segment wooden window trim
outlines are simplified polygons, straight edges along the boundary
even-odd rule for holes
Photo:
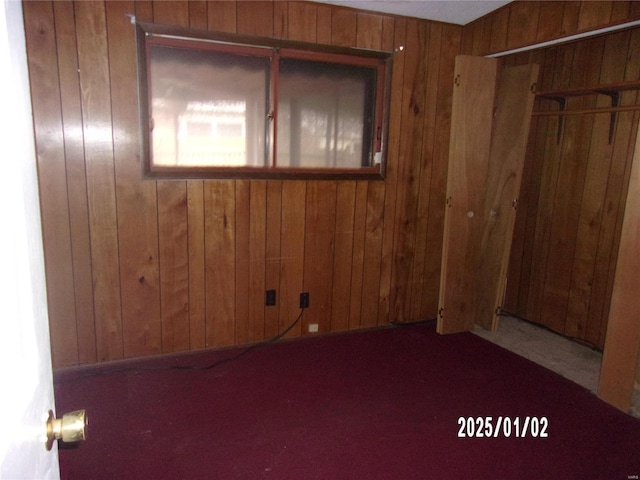
[[[159,179],[250,179],[335,179],[384,180],[386,171],[388,128],[392,63],[392,53],[358,48],[330,46],[262,37],[258,37],[137,22],[136,29],[138,64],[138,78],[143,174],[146,178]],[[352,168],[300,168],[278,167],[274,158],[277,146],[277,95],[274,87],[277,83],[278,69],[272,66],[271,76],[276,78],[271,86],[270,105],[274,120],[269,125],[268,167],[167,167],[155,165],[151,162],[150,95],[147,73],[150,69],[150,49],[152,45],[171,46],[186,48],[206,49],[210,41],[212,50],[256,56],[291,58],[357,66],[363,66],[377,69],[377,82],[375,86],[375,118],[372,143],[372,157],[379,161],[368,167]]]

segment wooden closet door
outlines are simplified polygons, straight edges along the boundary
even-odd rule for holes
[[[439,304],[438,333],[451,333],[470,330],[476,323],[488,329],[497,328],[497,313],[502,303],[519,189],[528,136],[538,65],[526,65],[499,70],[499,60],[468,56],[456,57],[446,207]]]

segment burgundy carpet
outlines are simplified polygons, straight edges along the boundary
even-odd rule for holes
[[[437,336],[433,324],[308,338],[260,346],[233,361],[205,371],[162,371],[126,372],[72,379],[96,371],[104,371],[105,367],[56,373],[57,412],[86,408],[89,419],[88,440],[75,446],[60,446],[62,479],[484,479],[630,479],[640,475],[640,421],[605,404],[583,388],[535,364],[471,334]],[[459,438],[459,417],[506,417],[496,438]],[[120,367],[181,364],[206,365],[241,351],[237,349],[116,365]],[[543,417],[548,419],[547,438],[532,437],[530,428]],[[524,438],[516,438],[515,422],[519,420],[521,437],[525,417],[534,417]],[[510,421],[510,434],[504,425]]]

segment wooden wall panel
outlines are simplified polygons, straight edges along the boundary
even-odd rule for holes
[[[40,121],[35,123],[35,136],[37,147],[43,238],[45,250],[45,267],[47,274],[47,292],[51,322],[52,355],[54,364],[74,364],[79,362],[79,347],[76,335],[67,335],[67,332],[76,332],[78,328],[76,320],[71,236],[67,190],[67,175],[65,163],[63,119],[61,109],[61,90],[57,59],[53,5],[31,3],[24,6],[24,16],[27,47],[32,53],[28,59],[31,82],[33,113]],[[82,142],[82,134],[76,133],[75,140]],[[66,84],[68,90],[74,86]],[[76,120],[75,128],[81,123]]]
[[[316,23],[317,21],[316,30],[316,42],[321,43],[326,45],[331,44],[331,40],[332,30],[331,21],[332,15],[331,8],[328,6],[318,5],[316,12]]]
[[[265,258],[265,290],[276,289],[277,296],[281,293],[279,288],[280,284],[281,233],[282,215],[282,181],[272,181],[267,183],[266,214],[266,235]],[[265,338],[272,338],[279,333],[279,318],[277,304],[283,300],[276,298],[276,305],[265,308]]]
[[[543,293],[540,321],[554,330],[564,332],[566,325],[568,300],[573,264],[568,259],[574,258],[578,231],[579,214],[584,186],[587,163],[583,160],[589,153],[594,116],[569,116],[564,118],[564,129],[560,164],[554,196],[550,230],[549,248]],[[592,53],[590,47],[597,49],[603,47],[599,41],[596,46],[591,41],[582,44],[575,50],[571,70],[572,74],[571,81],[572,85],[580,86],[589,85],[593,75],[589,73],[588,59]],[[572,108],[595,106],[593,98],[579,98],[570,100],[577,104]]]
[[[362,298],[363,284],[366,280],[363,278],[364,262],[364,247],[366,222],[367,190],[367,182],[359,180],[356,184],[353,227],[352,269],[350,287],[350,304],[348,317],[350,330],[360,327],[361,317]]]
[[[53,6],[56,26],[56,39],[60,79],[60,98],[64,135],[65,166],[67,178],[67,194],[72,198],[85,199],[75,202],[67,202],[68,208],[73,268],[73,286],[75,301],[75,315],[77,330],[78,359],[80,363],[96,362],[96,352],[92,274],[86,178],[85,173],[83,137],[80,133],[82,129],[82,119],[80,103],[80,87],[77,72],[78,67],[76,34],[73,22],[74,11],[72,2],[55,2]],[[60,273],[67,271],[64,265]],[[68,320],[73,321],[73,315]]]
[[[438,95],[436,97],[436,114],[434,130],[435,136],[432,150],[430,154],[425,153],[432,163],[429,190],[428,222],[425,241],[426,245],[426,254],[424,274],[425,282],[422,294],[420,318],[432,318],[433,312],[437,311],[439,288],[439,283],[432,280],[440,277],[440,269],[442,254],[445,208],[442,202],[446,195],[448,162],[449,154],[449,139],[451,127],[452,95]],[[455,58],[460,48],[460,38],[453,26],[444,25],[442,29],[440,45],[433,45],[433,53],[439,52],[439,62],[437,91],[447,91],[452,88],[451,83],[455,67]],[[438,30],[432,27],[432,35]]]
[[[638,245],[640,241],[640,161],[640,136],[638,136],[635,145],[635,152],[630,177],[630,184],[626,201],[628,207],[624,213],[619,256],[614,282],[614,295],[611,302],[611,320],[607,332],[606,349],[603,356],[602,368],[597,396],[627,412],[633,398],[634,382],[637,378],[638,359],[640,355],[640,324],[637,320],[640,316],[640,303],[637,286],[640,282],[640,258],[638,254]]]
[[[208,23],[208,27],[210,30],[234,33],[237,29],[237,13],[236,2],[223,0],[208,0],[208,9],[207,13]]]
[[[188,291],[189,281],[187,205],[186,188],[186,183],[181,181],[179,185],[167,181],[157,183],[158,213],[158,244],[160,268],[160,287],[161,311],[162,351],[170,352],[188,349],[189,343]]]
[[[205,346],[210,347],[231,345],[235,344],[235,247],[236,243],[235,234],[235,185],[233,181],[205,181],[204,188],[205,218],[205,255],[206,269],[205,274],[206,315]]]
[[[187,193],[188,229],[187,233],[189,254],[188,262],[189,266],[188,276],[189,306],[189,341],[190,349],[204,348],[206,344],[206,291],[205,287],[206,275],[205,221],[204,216],[204,181],[190,181],[187,185]]]
[[[491,51],[499,51],[507,49],[507,39],[510,23],[510,9],[500,9],[491,16],[491,25],[489,47]]]
[[[530,197],[523,196],[524,192],[520,191],[518,217],[530,203],[536,206],[530,209],[533,214],[528,219],[528,224],[533,225],[525,230],[533,239],[528,251],[529,269],[523,268],[527,275],[516,279],[510,270],[508,277],[508,291],[515,289],[518,283],[526,284],[521,295],[527,295],[519,300],[518,309],[513,313],[527,311],[525,318],[540,322],[546,269],[550,246],[550,231],[553,212],[553,201],[560,163],[560,146],[557,141],[559,117],[552,117],[537,127],[538,134],[533,148],[542,149],[546,154],[537,162],[539,166],[531,171],[540,173],[540,180],[531,186]],[[520,234],[521,230],[514,230],[514,241]],[[526,159],[531,160],[531,156]]]
[[[333,264],[331,319],[331,331],[341,331],[349,329],[349,317],[350,307],[352,266],[354,235],[354,222],[356,182],[346,181],[337,181],[336,199],[335,234]]]
[[[578,32],[578,27],[582,2],[573,0],[571,1],[567,1],[565,2],[562,20],[563,32],[562,36],[566,36],[568,32]]]
[[[305,211],[304,254],[303,292],[308,292],[310,296],[310,303],[313,307],[305,311],[302,324],[302,332],[308,332],[308,324],[318,324],[319,332],[329,332],[331,313],[331,286],[335,238],[336,208],[336,181],[309,181],[306,188]]]
[[[537,23],[535,20],[539,15],[539,11],[541,7],[538,2],[515,2],[511,7],[509,13],[506,48],[510,49],[523,44],[528,39],[535,38]]]
[[[416,209],[416,235],[418,239],[424,239],[429,226],[429,204],[432,191],[430,185],[433,167],[433,152],[436,130],[436,98],[439,69],[440,51],[442,39],[442,25],[433,24],[430,29],[425,61],[431,67],[427,69],[425,80],[425,94],[423,108],[425,112],[424,125],[424,134],[422,146],[420,171],[417,181],[419,193]],[[420,318],[422,310],[422,296],[425,280],[425,266],[430,252],[427,252],[427,241],[422,242],[416,242],[415,257],[411,274],[412,289],[411,294],[411,302],[409,308],[411,318]]]
[[[581,5],[578,26],[578,30],[584,31],[594,29],[601,25],[610,23],[613,2],[599,1],[593,1],[591,2],[583,2]]]
[[[395,198],[397,190],[398,174],[397,162],[387,161],[387,166],[385,186],[385,216],[383,224],[383,236],[380,277],[380,293],[378,311],[378,326],[389,323],[392,280],[392,273],[394,244]],[[401,121],[402,112],[403,92],[401,88],[393,88],[391,93],[389,119],[390,125],[398,125]],[[392,85],[402,85],[404,81],[404,64],[405,54],[403,50],[394,55],[394,63]],[[394,128],[389,131],[387,150],[388,159],[397,158],[400,146],[399,129]],[[394,50],[404,46],[406,38],[406,20],[397,20],[395,25],[394,40]]]
[[[124,87],[127,80],[136,74],[135,65],[126,60],[135,54],[130,19],[125,15],[134,11],[133,2],[111,2],[106,4],[109,47],[110,81],[113,86],[111,96],[113,123],[121,126],[114,134],[115,180],[118,209],[118,244],[120,259],[120,278],[122,293],[122,313],[125,342],[124,347],[124,356],[140,356],[163,352],[163,331],[161,320],[160,272],[159,267],[157,197],[155,182],[140,182],[142,167],[138,144],[139,135],[136,91]]]
[[[606,196],[603,207],[603,227],[600,233],[591,301],[590,316],[587,327],[587,339],[599,345],[605,341],[607,325],[607,317],[615,276],[615,266],[620,240],[623,218],[622,212],[625,205],[625,196],[628,191],[632,164],[638,153],[635,141],[640,119],[640,112],[628,112],[619,115],[616,131],[612,162]],[[627,55],[628,61],[625,66],[624,80],[640,80],[640,64],[637,60],[640,56],[640,29],[634,29],[630,34]],[[621,105],[637,105],[640,101],[640,92],[629,91],[622,94]]]
[[[590,147],[586,160],[586,174],[580,210],[566,324],[565,332],[568,336],[587,339],[586,330],[589,314],[589,310],[600,232],[607,228],[603,220],[603,213],[610,172],[612,168],[612,158],[614,142],[609,143],[610,114],[599,114],[594,116]],[[602,63],[597,81],[604,83],[612,83],[624,77],[626,58],[616,55],[617,52],[627,50],[630,35],[626,31],[624,35],[614,35],[605,38],[602,50]],[[596,106],[605,107],[611,104],[610,98],[600,96],[596,101]]]
[[[528,154],[527,159],[535,164],[532,170],[530,197],[524,197],[520,191],[518,217],[520,212],[531,211],[526,229],[532,241],[529,245],[529,249],[524,253],[529,259],[530,269],[525,265],[522,270],[529,276],[516,279],[510,271],[508,282],[508,292],[516,288],[519,283],[525,286],[522,290],[527,292],[526,297],[519,299],[519,312],[526,308],[527,313],[526,317],[534,321],[540,321],[547,262],[550,246],[550,231],[553,215],[553,202],[560,164],[561,145],[558,140],[559,117],[546,117],[536,120],[537,128],[531,130],[537,132],[534,147],[538,151],[544,152],[544,156]],[[547,51],[540,76],[544,85],[551,89],[559,89],[567,86],[567,78],[570,78],[570,70],[573,52],[567,47],[561,47],[556,50]],[[514,230],[514,242],[520,234],[521,230]],[[558,65],[560,69],[554,69],[554,65]],[[526,177],[523,182],[530,181]],[[550,105],[542,108],[552,108]],[[534,208],[527,208],[532,204]]]
[[[352,281],[351,309],[349,320],[350,328],[372,327],[377,325],[377,314],[379,290],[380,264],[380,250],[382,238],[382,231],[380,222],[384,205],[383,188],[379,182],[357,182],[356,200],[356,211],[358,216],[355,220],[356,232],[360,226],[362,230],[361,240],[356,239],[360,246],[359,250],[354,249],[354,258],[359,264],[353,272]],[[392,43],[384,44],[384,17],[379,15],[364,13],[357,13],[357,31],[356,46],[362,48],[391,51],[393,47]],[[391,38],[387,36],[387,42]]]
[[[640,116],[637,112],[623,112],[618,117],[618,121],[612,154],[610,169],[607,173],[607,182],[606,191],[600,206],[601,219],[593,265],[593,271],[590,281],[590,295],[584,337],[587,342],[596,345],[603,345],[605,340],[607,324],[607,314],[611,297],[611,292],[615,272],[614,263],[617,258],[617,252],[619,244],[622,213],[625,203],[623,195],[628,189],[630,159],[633,154],[635,146],[632,142],[638,127]],[[636,104],[636,96],[634,92],[631,104]]]
[[[363,281],[360,327],[377,327],[379,309],[381,262],[381,254],[383,235],[384,207],[384,196],[385,192],[384,185],[379,182],[369,182],[368,187],[366,211],[364,253],[362,277]]]
[[[267,196],[266,181],[250,181],[249,226],[249,292],[248,296],[249,310],[249,342],[256,342],[265,339],[265,299],[266,251],[266,230]]]
[[[425,52],[427,45],[429,26],[410,19],[407,23],[405,50],[405,72],[413,81],[404,83],[402,107],[402,119],[400,125],[400,146],[398,156],[398,181],[402,188],[398,188],[396,195],[394,242],[393,275],[395,279],[395,286],[390,293],[390,316],[392,321],[403,322],[410,320],[411,292],[410,281],[415,252],[414,248],[417,213],[417,200],[419,196],[419,181],[425,116],[424,105],[426,89],[426,71]]]
[[[288,39],[293,40],[307,42],[316,42],[317,34],[317,6],[309,2],[297,1],[290,1],[288,8]]]
[[[516,0],[493,12],[465,26],[463,32],[463,54],[483,55],[530,45],[600,28],[639,19],[640,9],[637,2],[633,0],[609,1],[560,1]]]
[[[249,292],[250,218],[250,180],[236,180],[235,185],[235,219],[234,223],[235,231],[235,289],[234,293],[235,303],[235,342],[241,344],[249,343],[251,339],[249,312],[250,313]]]
[[[273,33],[273,2],[269,1],[243,1],[237,3],[237,32],[239,33],[260,36],[271,36]]]
[[[305,252],[305,220],[307,182],[301,181],[285,181],[282,187],[282,214],[279,302],[279,326],[281,331],[287,328],[300,314],[299,305],[299,296],[303,289],[304,258]],[[287,334],[291,337],[300,335],[303,327],[299,324]]]
[[[123,358],[125,339],[123,335],[120,272],[120,263],[113,260],[119,258],[113,136],[111,104],[111,86],[109,74],[105,5],[97,2],[80,2],[74,3],[78,50],[78,61],[81,91],[85,163],[86,167],[93,274],[97,353],[99,361]]]
[[[536,42],[541,42],[553,38],[558,38],[564,34],[562,29],[563,25],[563,15],[566,1],[547,1],[545,2],[540,2],[539,11],[537,22],[534,20],[531,24],[537,24],[537,31],[535,36],[527,39],[520,39],[520,42],[514,42],[510,44],[513,49],[515,45],[524,45],[528,42],[532,42],[534,38]]]
[[[331,22],[332,20],[331,37],[332,44],[342,46],[355,45],[357,33],[357,12],[350,9],[337,9],[332,13]]]
[[[193,0],[188,4],[189,12],[189,26],[192,28],[207,29],[208,18],[207,13],[207,4],[206,0]]]
[[[39,159],[54,361],[56,367],[181,351],[253,343],[274,336],[290,325],[299,314],[299,293],[310,292],[310,307],[289,336],[308,334],[308,323],[317,323],[321,332],[366,328],[436,317],[454,57],[460,52],[461,27],[306,2],[196,1],[82,2],[25,2],[25,18]],[[395,51],[386,181],[195,180],[159,181],[143,179],[139,146],[134,30],[129,14],[142,21],[329,44]],[[277,306],[264,307],[265,289],[277,290]]]

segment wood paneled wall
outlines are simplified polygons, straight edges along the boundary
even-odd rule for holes
[[[310,307],[290,336],[304,335],[310,322],[319,324],[320,332],[342,331],[435,317],[438,295],[454,59],[461,49],[461,27],[304,2],[286,1],[92,1],[26,1],[24,11],[38,157],[53,358],[56,367],[256,342],[272,337],[298,317],[299,292],[310,292]],[[406,47],[394,57],[387,179],[382,181],[195,180],[183,181],[154,181],[142,179],[138,123],[135,43],[131,15],[142,21],[390,51],[401,45]],[[277,289],[277,306],[264,307],[265,289]]]
[[[517,0],[465,26],[463,30],[462,52],[466,54],[483,55],[506,51],[622,23],[640,19],[640,2],[632,0],[606,1],[553,1]]]
[[[609,144],[610,113],[563,116],[562,136],[558,139],[559,116],[533,118],[514,235],[505,304],[506,310],[603,349],[625,202],[640,112],[617,113],[613,138]],[[640,17],[640,2],[514,2],[509,7],[464,28],[463,51],[487,53],[505,50]],[[538,63],[541,67],[538,89],[546,91],[599,85],[640,79],[640,28],[573,43],[509,56],[505,60],[507,64]],[[568,109],[605,107],[611,104],[606,96],[586,96],[569,99]],[[640,101],[636,91],[622,93],[620,105],[637,105]],[[549,100],[537,100],[535,110],[558,109]]]

